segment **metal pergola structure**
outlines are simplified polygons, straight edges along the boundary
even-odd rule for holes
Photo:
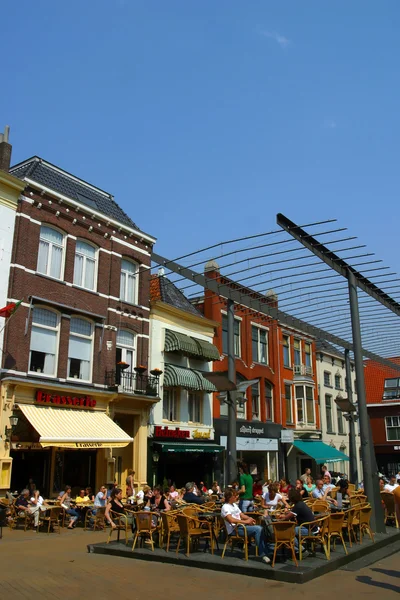
[[[400,356],[400,305],[396,298],[400,296],[400,278],[390,270],[342,227],[338,227],[335,219],[298,226],[283,215],[277,214],[278,230],[223,242],[171,260],[153,252],[152,259],[156,266],[161,266],[168,271],[167,275],[189,299],[194,299],[208,289],[227,300],[228,314],[228,377],[235,383],[235,365],[233,347],[234,306],[239,305],[271,318],[344,350],[346,355],[352,354],[355,364],[365,490],[373,508],[372,522],[376,531],[385,531],[380,503],[378,479],[366,405],[363,360],[370,359],[381,364],[383,368],[400,371],[400,365],[390,359]],[[232,480],[236,472],[235,399],[232,391],[228,396],[228,420],[227,471]],[[210,261],[217,261],[221,280],[207,277],[197,269]],[[272,296],[278,295],[278,306],[267,302],[260,295]],[[234,282],[235,286],[228,285],[225,281]]]

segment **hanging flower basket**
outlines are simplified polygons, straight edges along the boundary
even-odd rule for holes
[[[155,368],[150,371],[151,375],[155,376],[157,377],[161,375],[163,371],[161,369]]]
[[[142,365],[140,365],[136,367],[135,366],[134,371],[139,374],[143,374],[147,369],[148,368]]]
[[[117,367],[119,367],[119,369],[123,370],[127,369],[130,365],[124,361],[120,361],[118,362],[117,363]]]

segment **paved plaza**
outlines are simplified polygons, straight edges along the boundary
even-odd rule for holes
[[[34,532],[12,531],[6,530],[0,544],[0,583],[1,597],[19,599],[36,597],[42,600],[57,598],[66,593],[72,597],[94,597],[98,600],[113,597],[127,597],[135,599],[161,594],[181,600],[190,596],[190,600],[202,600],[212,594],[224,598],[233,592],[239,597],[243,594],[264,595],[272,592],[281,599],[293,597],[293,593],[316,600],[339,596],[351,596],[352,600],[379,596],[386,599],[397,598],[400,591],[400,557],[398,553],[363,568],[357,565],[351,566],[351,570],[338,570],[303,585],[289,584],[256,578],[159,563],[130,560],[118,557],[91,554],[87,553],[87,545],[104,541],[104,532],[86,532],[81,529],[48,535]]]

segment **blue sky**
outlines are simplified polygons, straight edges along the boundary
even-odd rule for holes
[[[157,252],[173,258],[218,241],[275,229],[275,213],[282,212],[298,223],[336,217],[398,272],[398,251],[400,163],[399,1],[391,0],[379,3],[370,0],[323,2],[319,1],[154,0],[18,1],[3,0],[0,127],[10,123],[14,163],[36,154],[114,194],[117,201],[142,229],[158,237]]]

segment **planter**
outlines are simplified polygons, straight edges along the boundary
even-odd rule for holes
[[[156,377],[159,377],[162,373],[163,371],[159,369],[155,368],[157,369],[152,369],[150,372],[150,374]]]
[[[138,366],[134,368],[134,371],[139,374],[143,374],[147,369],[147,367],[143,366]]]

